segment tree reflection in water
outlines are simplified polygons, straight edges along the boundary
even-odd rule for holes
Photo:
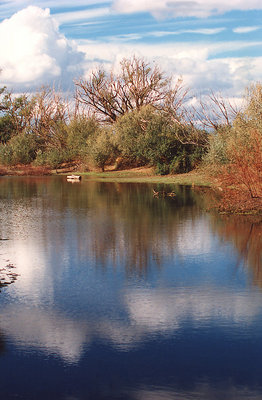
[[[15,265],[20,275],[18,281],[10,287],[12,303],[7,296],[1,310],[0,327],[6,336],[6,344],[14,343],[24,349],[44,351],[52,361],[49,373],[52,381],[54,374],[52,355],[60,356],[67,365],[67,370],[80,380],[72,383],[72,395],[78,382],[84,393],[87,388],[91,392],[97,382],[97,376],[102,377],[102,383],[109,385],[124,372],[123,385],[133,379],[133,394],[130,398],[152,399],[173,398],[211,398],[210,393],[223,399],[225,392],[231,398],[260,398],[261,388],[256,392],[255,380],[260,381],[260,324],[253,332],[254,324],[261,316],[261,294],[259,290],[246,290],[247,274],[240,273],[233,285],[234,264],[248,266],[254,277],[254,283],[261,285],[261,222],[244,218],[228,217],[206,212],[204,207],[209,195],[187,187],[169,187],[141,184],[98,183],[85,179],[79,184],[68,184],[65,177],[42,178],[10,178],[0,180],[1,215],[0,237],[12,238],[0,248],[16,259]],[[152,188],[157,190],[176,191],[175,198],[154,198]],[[28,367],[41,388],[42,378],[28,357]],[[245,393],[236,386],[240,380],[247,389]],[[217,391],[216,382],[221,383],[221,397]],[[0,350],[4,348],[4,339],[0,339]],[[91,383],[86,383],[85,367]],[[106,350],[105,357],[101,357],[103,345]],[[15,363],[17,359],[16,347],[13,353]],[[1,371],[10,379],[4,367]],[[67,374],[64,386],[69,382]],[[233,247],[237,249],[238,261]],[[152,358],[155,362],[152,373]],[[208,384],[202,383],[205,376]],[[64,391],[61,382],[59,390]],[[216,255],[222,253],[221,259]]]
[[[149,268],[161,268],[164,258],[180,255],[186,250],[195,253],[207,250],[210,232],[206,222],[210,219],[213,233],[234,244],[239,254],[239,263],[244,259],[253,272],[255,282],[262,287],[261,256],[261,222],[249,220],[245,217],[225,217],[204,212],[212,193],[207,191],[192,190],[188,187],[123,183],[94,182],[86,178],[79,184],[67,183],[65,177],[2,178],[0,195],[3,205],[2,218],[6,220],[5,231],[0,226],[0,235],[7,236],[15,231],[16,237],[37,229],[36,235],[42,235],[46,243],[51,239],[57,253],[75,248],[80,261],[91,257],[99,268],[121,265],[128,274],[146,274]],[[172,198],[157,198],[153,196],[153,189],[158,190],[175,191],[176,196]],[[74,226],[71,225],[73,215]],[[9,201],[11,195],[12,202]]]
[[[238,253],[238,258],[237,267],[244,261],[251,270],[254,284],[262,288],[262,225],[261,218],[257,217],[239,216],[228,216],[224,215],[219,217],[217,215],[212,217],[212,224],[214,231],[219,233],[223,240],[229,241],[233,243]]]
[[[175,198],[158,199],[153,197],[152,186],[137,184],[116,184],[94,183],[88,185],[87,201],[90,210],[89,217],[86,221],[89,226],[79,223],[77,237],[79,249],[79,253],[83,252],[92,254],[92,258],[96,260],[96,265],[105,268],[109,265],[115,266],[120,265],[125,268],[127,274],[145,274],[150,266],[156,266],[160,268],[163,262],[163,257],[171,257],[176,251],[181,226],[183,221],[190,220],[192,224],[197,223],[201,209],[195,204],[189,189],[184,187],[175,188],[177,194]],[[74,207],[75,196],[71,200],[70,207]]]

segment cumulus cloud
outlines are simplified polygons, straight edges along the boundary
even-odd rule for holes
[[[131,2],[126,2],[126,0],[113,0],[113,6],[116,11],[123,13],[150,12],[155,18],[176,17],[193,17],[204,18],[212,15],[221,14],[233,10],[241,10],[262,9],[262,4],[260,0],[251,0],[247,2],[244,0],[237,0],[233,2],[229,2],[228,0],[174,0],[134,0]]]
[[[67,40],[59,31],[58,24],[50,15],[50,10],[32,6],[18,12],[9,19],[5,19],[0,25],[0,55],[1,53],[0,66],[2,72],[0,77],[1,83],[10,86],[32,87],[35,83],[40,84],[53,83],[56,79],[62,87],[64,81],[69,81],[69,77],[73,75],[79,68],[84,57],[77,49],[75,44]]]

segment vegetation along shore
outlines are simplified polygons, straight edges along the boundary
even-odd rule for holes
[[[122,60],[119,74],[107,73],[102,69],[94,71],[89,78],[76,80],[74,101],[65,99],[58,91],[44,87],[36,94],[16,96],[3,87],[0,92],[0,175],[34,175],[74,172],[104,180],[190,184],[215,188],[221,197],[218,207],[221,212],[248,213],[262,213],[262,84],[254,83],[247,89],[242,108],[238,109],[221,96],[211,93],[206,97],[207,101],[190,102],[190,93],[183,85],[182,80],[166,76],[157,65],[151,66],[143,59],[135,57]]]

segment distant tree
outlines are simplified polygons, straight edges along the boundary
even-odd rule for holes
[[[33,112],[33,122],[32,129],[40,144],[51,147],[65,147],[66,143],[66,123],[68,122],[69,116],[68,103],[62,98],[61,94],[48,87],[44,87],[33,97],[32,101],[34,105]]]
[[[103,119],[112,123],[116,121],[119,117],[130,111],[137,110],[146,105],[150,105],[158,109],[166,108],[164,109],[171,111],[176,118],[180,109],[187,91],[183,90],[182,84],[182,80],[178,79],[174,87],[172,85],[171,78],[165,77],[163,73],[156,64],[153,68],[141,58],[134,56],[129,59],[123,59],[120,65],[120,73],[116,75],[112,72],[108,75],[102,68],[96,72],[92,72],[91,76],[88,80],[82,79],[74,81],[77,89],[76,96],[78,101],[94,111],[97,115]]]
[[[0,141],[5,144],[11,137],[15,135],[20,134],[30,125],[33,115],[34,104],[28,95],[23,94],[19,96],[15,96],[5,88],[0,89]]]

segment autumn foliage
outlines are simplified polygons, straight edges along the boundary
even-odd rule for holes
[[[262,134],[256,129],[250,129],[246,131],[245,137],[236,137],[234,142],[229,144],[228,155],[230,162],[227,168],[224,169],[224,180],[231,180],[232,184],[236,184],[243,185],[248,191],[252,199],[253,198],[262,198]]]
[[[257,84],[248,89],[246,100],[246,107],[240,112],[239,112],[231,123],[219,127],[214,134],[211,134],[209,151],[206,157],[206,164],[207,168],[212,167],[223,189],[222,194],[222,198],[219,207],[221,211],[232,211],[242,212],[246,210],[253,211],[262,209],[262,105],[262,88],[261,84]]]

